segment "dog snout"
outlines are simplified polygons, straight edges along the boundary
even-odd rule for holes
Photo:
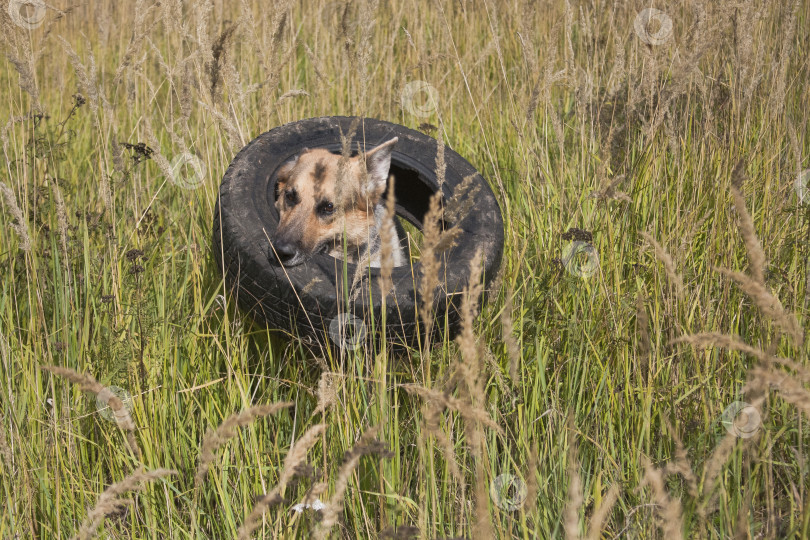
[[[282,239],[278,239],[272,243],[278,258],[283,262],[287,262],[295,258],[298,253],[297,247],[291,242]]]

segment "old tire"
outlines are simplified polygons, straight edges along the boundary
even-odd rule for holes
[[[236,155],[223,177],[215,210],[213,226],[213,252],[229,292],[236,297],[238,305],[254,319],[271,327],[321,339],[327,338],[341,347],[356,347],[364,341],[346,325],[364,326],[371,337],[379,327],[381,319],[381,296],[378,283],[379,269],[365,269],[366,280],[355,300],[347,302],[347,287],[355,273],[355,265],[340,260],[320,254],[297,266],[282,268],[275,261],[267,238],[272,238],[279,218],[274,202],[276,173],[280,166],[304,147],[323,147],[339,153],[341,133],[349,133],[354,117],[322,117],[298,121],[275,128],[257,137]],[[484,285],[489,284],[499,269],[503,246],[503,221],[496,198],[487,183],[471,164],[450,148],[445,147],[446,174],[442,188],[446,201],[451,201],[466,177],[474,175],[465,192],[474,198],[466,203],[466,214],[445,222],[446,228],[457,224],[462,232],[455,245],[441,256],[440,284],[435,297],[436,331],[446,329],[452,339],[460,329],[461,292],[467,284],[472,260],[478,249],[483,256]],[[392,155],[391,171],[395,176],[397,214],[421,229],[431,194],[439,189],[435,173],[437,140],[403,126],[375,119],[360,119],[351,149],[370,148],[395,136],[400,139]],[[393,269],[393,294],[387,298],[386,335],[406,344],[414,344],[418,330],[417,304],[421,265],[417,263]]]

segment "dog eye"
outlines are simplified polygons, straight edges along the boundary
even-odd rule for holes
[[[319,214],[327,216],[333,214],[335,210],[333,202],[325,201],[318,206],[317,210]]]
[[[297,194],[295,190],[294,189],[290,189],[290,190],[285,191],[285,199],[288,204],[292,206],[296,204],[297,204],[298,200]]]

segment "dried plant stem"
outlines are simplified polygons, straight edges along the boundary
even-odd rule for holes
[[[141,459],[142,453],[135,437],[136,426],[130,415],[129,411],[118,397],[88,374],[82,374],[72,369],[58,366],[42,366],[42,369],[62,377],[79,386],[81,390],[92,394],[112,409],[115,421],[119,428],[125,431],[128,444],[137,459]]]
[[[648,486],[652,488],[654,502],[658,505],[659,513],[663,522],[663,538],[678,540],[683,538],[683,523],[682,506],[680,500],[669,495],[665,486],[664,477],[664,473],[660,470],[654,467],[646,456],[642,456],[641,461],[645,471],[640,487]]]
[[[0,181],[0,193],[2,193],[3,199],[14,221],[8,225],[16,232],[19,238],[19,246],[22,251],[27,252],[31,251],[32,242],[28,230],[27,223],[19,206],[14,192],[4,183]]]
[[[209,430],[203,440],[201,456],[195,477],[195,484],[198,486],[203,482],[211,464],[215,459],[215,452],[223,445],[237,434],[237,429],[253,423],[256,419],[272,415],[280,411],[293,406],[293,402],[279,402],[270,404],[258,405],[229,417],[214,430]]]
[[[473,422],[480,422],[481,424],[494,430],[500,434],[503,434],[503,430],[489,415],[485,410],[474,408],[467,401],[456,398],[439,391],[430,389],[414,384],[403,384],[402,387],[409,393],[416,394],[423,398],[434,402],[441,407],[458,412],[465,420]]]
[[[675,287],[676,295],[680,298],[682,298],[684,290],[684,285],[682,276],[677,273],[673,259],[669,254],[649,233],[641,232],[641,236],[649,243],[653,246],[656,258],[658,258],[664,265],[665,270],[671,284]]]
[[[158,469],[147,472],[140,468],[121,481],[110,485],[100,496],[95,507],[91,510],[74,538],[80,540],[87,540],[96,536],[96,532],[105,517],[120,510],[126,506],[134,502],[130,499],[119,499],[120,495],[129,491],[140,491],[145,483],[164,477],[177,474],[177,471],[168,469]]]
[[[310,428],[292,445],[285,458],[277,485],[265,494],[258,498],[253,509],[238,532],[238,539],[243,540],[249,539],[254,531],[260,526],[264,513],[273,505],[283,501],[283,494],[289,481],[293,478],[297,467],[306,461],[308,451],[317,441],[327,428],[327,424],[316,424]]]
[[[379,453],[384,456],[388,455],[384,444],[374,440],[380,427],[372,427],[365,432],[351,450],[347,453],[339,470],[332,495],[323,511],[323,518],[314,534],[314,538],[325,539],[337,521],[338,516],[343,508],[343,500],[350,476],[358,465],[362,457],[374,453]]]

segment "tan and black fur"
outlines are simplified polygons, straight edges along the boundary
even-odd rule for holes
[[[380,231],[382,227],[392,227],[393,266],[405,265],[405,256],[394,230],[392,221],[387,219],[383,197],[387,184],[393,147],[399,139],[393,138],[361,155],[345,159],[324,149],[305,149],[282,166],[278,174],[275,205],[280,215],[278,227],[272,241],[273,251],[280,262],[288,266],[300,264],[315,253],[324,253],[343,259],[344,241],[349,262],[366,261],[373,267],[380,267]]]

